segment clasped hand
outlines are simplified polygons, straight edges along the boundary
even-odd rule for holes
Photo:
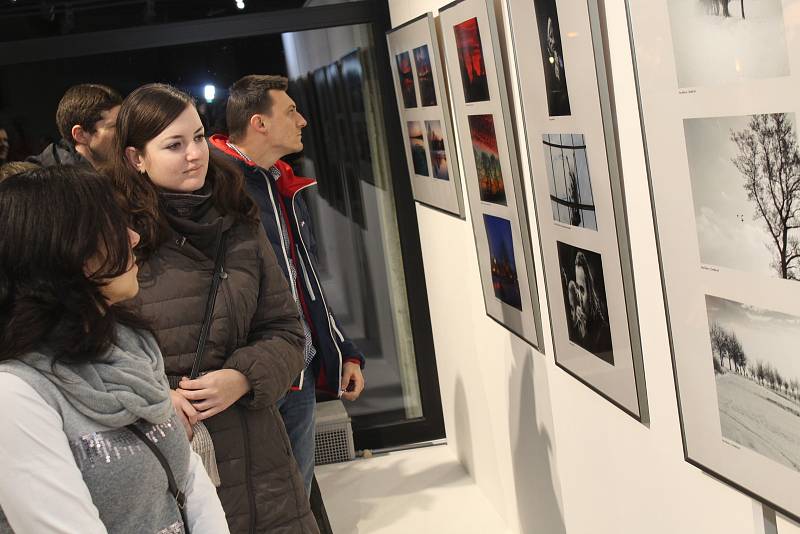
[[[225,410],[247,393],[251,388],[249,381],[241,372],[233,369],[222,369],[207,373],[193,380],[184,377],[180,382],[177,389],[171,391],[171,398],[176,411],[187,430],[187,434],[191,440],[191,427],[198,422],[209,418]]]

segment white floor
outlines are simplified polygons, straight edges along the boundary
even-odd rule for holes
[[[442,445],[386,454],[367,459],[359,459],[351,462],[316,467],[316,474],[334,534],[365,534],[369,533],[392,534],[472,534],[504,534],[508,532],[502,520],[446,445]]]

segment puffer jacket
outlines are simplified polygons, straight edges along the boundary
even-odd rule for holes
[[[227,231],[223,268],[227,275],[220,284],[200,372],[226,368],[240,370],[249,380],[252,390],[227,410],[205,421],[213,439],[222,485],[218,491],[232,533],[306,534],[318,531],[280,414],[274,403],[284,395],[303,366],[303,333],[292,296],[260,225],[234,222],[233,217],[225,216],[204,224],[182,219],[179,227],[170,220],[174,233],[142,266],[139,273],[140,289],[138,300],[145,318],[151,321],[162,348],[167,376],[188,376],[192,366],[214,268],[217,231]]]

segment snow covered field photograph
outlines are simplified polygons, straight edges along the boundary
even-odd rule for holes
[[[749,449],[800,472],[800,355],[793,348],[800,346],[800,317],[771,311],[726,299],[706,295],[707,312],[722,435],[724,440]]]
[[[794,113],[777,113],[766,115],[690,119],[684,120],[684,127],[700,256],[702,264],[729,268],[771,277],[797,280],[800,276],[800,150],[797,141]]]
[[[669,0],[668,6],[679,87],[713,86],[726,84],[743,79],[753,79],[786,76],[790,73],[781,0]]]

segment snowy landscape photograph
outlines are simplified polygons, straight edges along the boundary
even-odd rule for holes
[[[789,75],[789,65],[781,0],[669,0],[668,5],[678,81],[678,87],[716,86],[747,79],[769,78]]]
[[[800,345],[800,317],[767,310],[730,300],[706,295],[709,330],[722,436],[725,440],[749,449],[800,472],[800,355],[792,349]]]
[[[771,277],[795,280],[800,279],[800,151],[797,142],[794,114],[776,113],[767,115],[694,119],[684,120],[684,127],[700,256],[702,264],[725,267]]]

